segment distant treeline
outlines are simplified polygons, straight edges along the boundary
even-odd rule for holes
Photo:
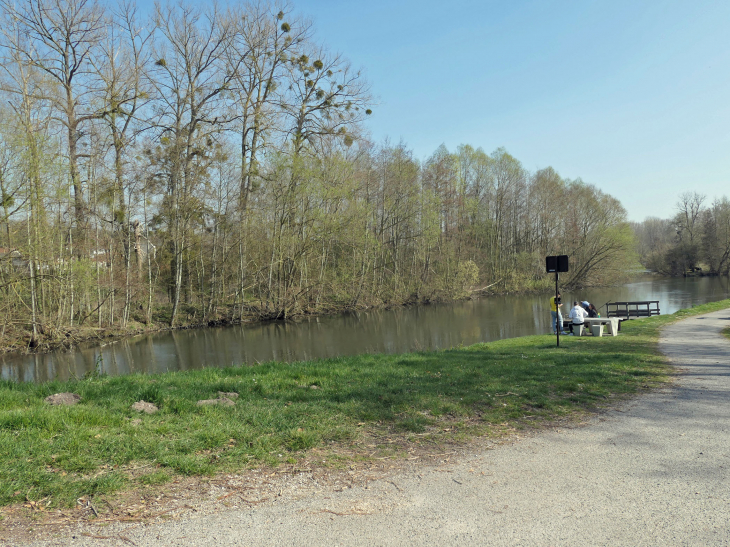
[[[647,269],[667,275],[676,276],[705,274],[714,275],[728,275],[730,271],[730,202],[727,197],[718,198],[709,204],[706,197],[695,192],[689,192],[681,195],[677,205],[677,214],[671,219],[648,218],[642,222],[632,224],[636,235],[639,254],[642,263]]]
[[[552,168],[529,172],[503,148],[490,153],[465,145],[450,153],[444,146],[420,163],[404,144],[372,144],[364,134],[363,122],[374,107],[365,80],[345,60],[314,41],[307,21],[265,4],[230,4],[226,11],[180,3],[158,4],[149,16],[141,16],[131,2],[103,6],[93,0],[2,0],[0,141],[0,320],[3,337],[26,334],[36,344],[80,325],[107,329],[159,322],[176,325],[248,318],[284,318],[303,314],[459,298],[483,289],[497,292],[542,289],[552,282],[543,270],[546,254],[570,254],[572,271],[562,280],[567,286],[613,282],[635,261],[633,236],[620,202],[587,183],[562,179]]]

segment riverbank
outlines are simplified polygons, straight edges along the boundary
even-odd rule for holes
[[[186,305],[180,313],[174,327],[170,326],[171,306],[158,305],[154,310],[151,322],[147,323],[138,315],[132,314],[126,327],[115,326],[94,326],[90,324],[56,327],[46,324],[39,325],[39,336],[32,342],[31,325],[25,321],[7,320],[0,328],[0,354],[39,354],[62,350],[69,350],[88,343],[117,341],[143,334],[152,334],[180,330],[214,328],[226,326],[263,324],[283,319],[255,306],[245,306],[243,312],[239,306],[221,307],[214,315],[209,315],[200,307]],[[441,304],[455,303],[482,298],[516,295],[532,295],[545,294],[547,299],[553,289],[551,280],[547,278],[529,283],[504,285],[499,282],[483,287],[464,291],[460,296],[441,294],[430,297],[418,297],[414,295],[405,300],[370,302],[362,302],[354,308],[348,306],[338,307],[326,306],[302,308],[286,317],[285,321],[321,317],[330,317],[354,312],[385,311]]]
[[[552,336],[529,336],[445,351],[392,355],[372,355],[288,364],[274,363],[226,369],[210,369],[145,376],[93,377],[83,380],[40,384],[0,382],[0,505],[25,504],[30,511],[75,505],[79,499],[107,500],[117,492],[146,487],[158,489],[183,477],[207,477],[254,468],[296,468],[304,460],[310,466],[338,468],[366,460],[405,458],[414,449],[437,452],[444,443],[460,442],[479,436],[498,438],[516,430],[546,427],[558,420],[571,419],[668,381],[672,373],[656,349],[659,328],[681,317],[729,307],[728,299],[664,316],[624,323],[620,337],[586,338],[564,337],[558,349]],[[43,398],[58,392],[74,392],[82,398],[75,406],[49,406]],[[160,412],[145,415],[130,408],[141,400],[155,404]],[[228,394],[232,405],[196,405],[199,400],[219,398],[219,392]]]
[[[217,314],[202,321],[196,317],[206,315],[192,306],[188,306],[188,315],[182,315],[174,328],[169,323],[169,309],[161,308],[154,314],[151,324],[130,320],[125,328],[117,326],[104,327],[84,326],[67,326],[59,329],[41,325],[39,337],[33,343],[30,326],[11,322],[0,328],[0,354],[19,353],[44,353],[60,350],[68,350],[86,343],[106,341],[116,341],[143,334],[152,334],[176,330],[202,329],[247,324],[265,323],[281,319],[274,318],[254,309],[250,310],[242,317],[235,317],[231,314]],[[309,309],[289,316],[284,320],[296,320],[308,317],[320,317],[337,315],[355,311],[388,310],[440,303],[456,302],[461,299],[438,299],[440,300],[408,301],[395,303],[391,302],[376,306],[361,305],[355,309],[349,308],[331,308],[315,310]],[[492,292],[480,289],[464,299],[485,297],[506,294],[514,294],[514,291]],[[532,294],[540,291],[525,289],[523,294]]]
[[[152,315],[152,322],[147,324],[131,318],[125,328],[117,326],[103,327],[86,325],[60,328],[42,327],[35,346],[31,348],[31,334],[28,325],[10,321],[0,328],[0,354],[41,354],[61,350],[68,350],[97,342],[105,344],[130,338],[138,335],[229,326],[266,324],[272,322],[259,309],[249,308],[240,319],[231,310],[221,310],[217,315],[200,320],[206,313],[191,306],[186,306],[178,324],[175,328],[169,326],[169,310],[164,307],[158,307]],[[553,290],[550,282],[544,285],[523,286],[519,289],[500,290],[492,286],[480,288],[461,298],[445,298],[418,300],[409,300],[401,302],[383,302],[379,304],[361,305],[356,308],[325,308],[303,310],[287,319],[295,321],[326,317],[334,317],[349,313],[388,311],[425,306],[464,302],[477,299],[521,295],[545,295],[545,302]],[[236,308],[236,313],[240,313],[240,309]]]

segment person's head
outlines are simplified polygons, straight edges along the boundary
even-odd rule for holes
[[[578,301],[574,301],[573,304],[573,306],[577,306],[578,305]]]

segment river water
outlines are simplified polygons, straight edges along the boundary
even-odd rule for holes
[[[110,343],[88,345],[69,351],[0,357],[0,378],[6,380],[40,382],[55,379],[63,380],[84,375],[97,369],[106,374],[152,373],[213,367],[235,366],[273,360],[288,362],[366,353],[396,353],[432,349],[441,349],[500,339],[550,332],[549,295],[506,295],[455,303],[421,306],[385,311],[368,311],[335,316],[311,318],[292,322],[273,322],[224,327],[174,331],[139,336]],[[576,293],[563,292],[564,309],[569,310],[572,300],[587,300],[595,304],[605,317],[605,303],[611,301],[631,301],[658,300],[662,315],[684,308],[730,297],[730,281],[726,278],[707,277],[693,278],[664,278],[645,276],[627,284],[615,287],[589,289]]]

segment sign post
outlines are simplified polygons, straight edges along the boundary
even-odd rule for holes
[[[559,347],[560,341],[560,333],[561,329],[558,319],[559,313],[560,315],[558,296],[559,293],[558,288],[559,272],[569,272],[569,263],[567,255],[559,255],[555,256],[546,256],[546,269],[547,273],[555,272],[555,299],[556,313],[555,324],[557,340],[557,347]]]

